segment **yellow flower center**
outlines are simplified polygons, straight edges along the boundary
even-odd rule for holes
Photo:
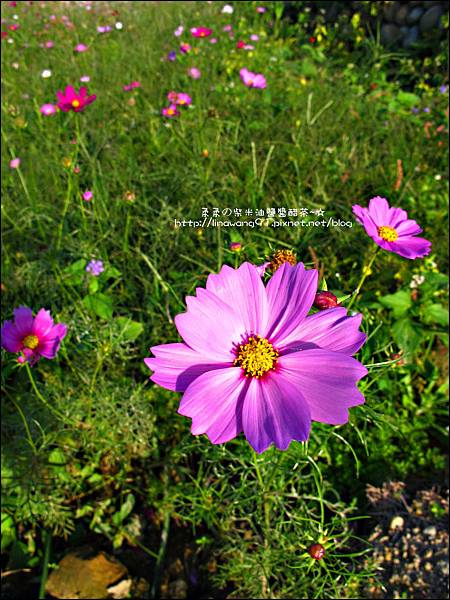
[[[170,109],[170,107],[167,111],[168,116],[169,115],[173,115],[175,114],[175,110],[174,109]]]
[[[32,350],[34,350],[39,344],[39,340],[37,336],[35,335],[27,335],[22,341],[23,346]]]
[[[72,107],[76,108],[80,106],[80,102],[76,99],[72,101]]]
[[[287,262],[293,265],[297,264],[297,260],[295,255],[292,251],[288,250],[279,250],[274,253],[270,266],[271,269],[274,273],[283,263]]]
[[[378,229],[378,235],[384,240],[388,242],[395,242],[398,238],[399,237],[397,231],[393,228],[389,226],[380,226]]]
[[[279,353],[268,340],[258,335],[249,337],[246,343],[238,346],[237,357],[234,362],[234,366],[240,366],[243,370],[246,377],[252,377],[259,378],[271,370],[275,369]]]

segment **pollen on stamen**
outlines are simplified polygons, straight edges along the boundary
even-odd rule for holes
[[[268,340],[258,335],[256,336],[250,336],[245,343],[239,345],[237,349],[237,357],[234,362],[234,366],[240,366],[244,372],[246,378],[253,377],[258,379],[270,371],[275,369],[279,353]]]
[[[78,108],[80,106],[80,102],[79,101],[75,99],[75,100],[71,101],[73,102],[71,103],[74,108]]]
[[[22,341],[23,346],[26,348],[33,350],[39,345],[39,340],[37,336],[35,335],[27,335]]]
[[[379,227],[378,228],[378,235],[384,240],[388,242],[395,242],[398,238],[399,237],[397,232],[393,227],[387,226],[381,226]]]
[[[297,264],[297,259],[293,251],[289,250],[277,250],[273,255],[270,264],[270,268],[274,273],[283,263],[287,262],[293,266]]]

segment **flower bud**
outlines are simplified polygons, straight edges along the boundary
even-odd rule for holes
[[[239,242],[231,242],[229,245],[229,249],[234,252],[238,252],[241,251],[242,248],[242,244]]]
[[[324,310],[335,307],[340,306],[335,295],[328,291],[324,291],[317,292],[315,298],[314,302],[314,306],[320,310]]]
[[[317,544],[312,545],[308,550],[309,555],[313,558],[317,560],[321,560],[325,555],[325,549],[321,544],[317,543]]]

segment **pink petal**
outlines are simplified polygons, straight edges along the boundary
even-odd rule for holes
[[[279,357],[278,366],[283,377],[297,384],[310,409],[312,420],[334,425],[345,424],[348,420],[348,408],[364,403],[364,397],[356,385],[357,381],[367,374],[367,369],[356,360],[342,353],[319,349],[310,349]]]
[[[200,354],[183,343],[171,343],[150,348],[156,358],[145,358],[144,362],[154,372],[150,379],[157,384],[167,389],[178,392],[184,392],[191,383],[203,373],[217,369],[231,366],[232,363],[219,363],[215,362],[208,357]]]
[[[227,266],[222,267],[220,273],[210,275],[207,280],[206,289],[214,294],[231,307],[239,316],[245,327],[244,333],[260,334],[266,330],[268,315],[268,305],[266,292],[260,276],[256,267],[246,261],[237,270]]]
[[[15,326],[11,321],[5,321],[1,329],[1,345],[6,351],[15,353],[19,351],[22,347],[22,341],[23,337],[19,335]]]
[[[31,333],[35,335],[40,339],[44,338],[52,329],[54,325],[54,323],[49,311],[48,311],[43,308],[42,307],[37,314],[34,320],[32,328]]]
[[[422,230],[415,220],[404,220],[398,224],[395,228],[400,238],[401,237],[406,237],[422,233]]]
[[[376,226],[383,226],[389,225],[390,221],[390,208],[388,203],[386,199],[378,196],[370,200],[368,209],[369,215],[372,219]]]
[[[182,398],[178,412],[181,414],[192,418],[192,434],[197,435],[206,433],[211,442],[215,444],[223,443],[237,436],[242,430],[242,423],[241,414],[243,398],[247,382],[240,368],[230,368],[211,371],[201,375],[190,384]]]
[[[226,304],[217,296],[208,291],[201,288],[196,289],[198,297],[186,297],[188,312],[175,316],[175,324],[183,340],[192,348],[201,354],[209,356],[213,362],[231,362],[236,358],[233,350],[243,339],[245,332],[245,325],[240,317],[230,306]]]
[[[21,306],[18,308],[14,309],[14,323],[17,331],[17,335],[23,338],[28,335],[32,332],[33,320],[32,310],[27,307]]]
[[[302,263],[293,266],[288,263],[283,263],[268,282],[266,289],[269,305],[269,323],[264,337],[270,338],[271,342],[282,345],[287,337],[298,327],[312,307],[317,289],[318,272],[312,269],[306,271]]]
[[[261,379],[251,379],[242,407],[242,422],[245,436],[256,452],[263,453],[273,442],[279,450],[286,450],[292,440],[301,441],[306,441],[309,435],[311,423],[310,410],[302,394],[301,388],[295,380],[283,377],[281,373],[274,372]]]
[[[422,258],[430,253],[432,245],[431,242],[423,238],[417,237],[405,237],[400,238],[395,242],[390,243],[390,250],[405,258],[410,259]]]
[[[346,308],[338,307],[328,309],[306,317],[299,326],[284,340],[282,349],[292,351],[316,348],[320,348],[351,355],[355,354],[359,350],[366,340],[366,334],[359,331],[363,315],[348,316]]]

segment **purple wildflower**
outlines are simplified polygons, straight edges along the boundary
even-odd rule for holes
[[[104,270],[104,266],[102,261],[100,260],[94,260],[94,259],[90,261],[86,267],[86,272],[87,272],[94,276],[98,277]]]

